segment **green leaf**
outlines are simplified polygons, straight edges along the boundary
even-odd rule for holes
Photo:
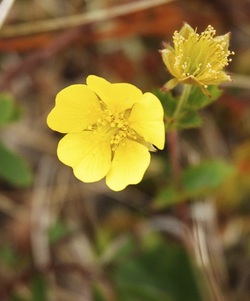
[[[192,110],[183,110],[178,117],[179,118],[173,119],[175,118],[166,118],[166,119],[165,123],[166,131],[177,130],[193,128],[201,126],[202,122],[202,120],[198,113],[196,111]]]
[[[208,161],[201,163],[198,165],[190,167],[183,171],[181,178],[181,187],[179,190],[174,184],[174,183],[165,188],[160,192],[155,201],[153,206],[157,208],[161,208],[192,199],[200,198],[216,192],[216,191],[224,182],[227,178],[233,174],[235,170],[233,166],[226,162],[218,159],[219,160]]]
[[[233,166],[226,162],[218,159],[218,160],[204,162],[198,165],[191,167],[184,171],[183,176],[183,187],[185,192],[190,195],[203,195],[213,191],[220,187],[220,186],[225,180],[229,175],[231,175],[234,170]]]
[[[1,95],[0,93],[0,126],[6,125],[8,123],[16,120],[19,119],[21,113],[19,107],[15,105],[14,101],[11,95],[2,93]]]
[[[99,284],[95,283],[93,285],[93,292],[94,300],[97,301],[106,301],[105,296],[104,298],[104,294],[101,287],[97,285]]]
[[[0,94],[0,126],[1,126],[7,123],[11,117],[12,113],[14,109],[14,104],[13,100],[10,95],[6,94]]]
[[[48,300],[47,295],[47,284],[43,276],[39,274],[32,279],[31,287],[32,297],[31,301],[46,301]]]
[[[195,111],[187,110],[183,112],[182,113],[179,120],[177,120],[177,129],[184,129],[198,127],[202,124],[202,120],[198,113]]]
[[[55,243],[69,233],[69,232],[65,224],[61,221],[58,221],[54,223],[49,230],[48,235],[50,243]]]
[[[160,239],[156,244],[145,246],[135,252],[125,259],[121,260],[118,265],[114,267],[113,279],[116,289],[119,301],[195,301],[201,301],[201,298],[192,265],[187,254],[183,248],[173,243],[164,244]]]
[[[199,101],[199,105],[193,105],[188,103],[182,110],[178,117],[179,118],[173,118],[174,113],[178,103],[178,99],[174,98],[171,92],[165,92],[161,90],[155,90],[153,93],[158,97],[162,104],[164,110],[165,118],[165,123],[166,131],[174,130],[176,129],[178,130],[198,127],[202,125],[202,120],[197,110],[201,107]],[[191,93],[198,99],[200,98],[198,97],[209,98],[199,91],[201,90],[194,87],[194,92]],[[204,99],[203,102],[204,104]]]
[[[8,182],[13,185],[22,187],[25,186],[29,186],[32,182],[32,174],[30,169],[25,160],[20,156],[16,154],[11,151],[0,142],[0,177]]]
[[[153,94],[157,96],[161,103],[163,107],[165,115],[167,118],[171,118],[173,115],[175,111],[177,106],[177,102],[170,91],[168,92],[163,91],[159,89],[160,90],[155,90],[154,89]]]
[[[209,96],[204,94],[201,89],[197,86],[193,86],[187,101],[177,118],[174,118],[173,116],[178,104],[178,99],[174,97],[170,91],[166,92],[161,90],[156,90],[152,92],[158,97],[162,104],[164,110],[165,118],[165,125],[167,131],[174,130],[178,130],[191,128],[200,127],[202,123],[202,120],[200,116],[198,111],[216,100],[221,96],[222,92],[217,86],[208,86]]]
[[[3,262],[10,267],[13,267],[17,265],[19,259],[18,255],[15,251],[10,245],[6,244],[5,244],[1,246],[0,251],[0,257]]]
[[[22,297],[21,297],[18,295],[14,293],[11,297],[11,300],[9,301],[29,301],[29,300],[25,298],[25,299]]]
[[[48,286],[45,277],[41,274],[37,274],[32,277],[30,285],[31,296],[32,297],[27,299],[23,297],[22,297],[17,293],[15,291],[13,292],[10,300],[13,301],[45,301],[49,300],[48,297]]]
[[[186,107],[193,110],[198,110],[210,104],[215,101],[221,96],[222,92],[217,86],[213,85],[211,86],[209,86],[208,89],[210,95],[205,95],[200,88],[201,87],[195,86],[193,86],[187,102]]]
[[[169,206],[174,205],[181,202],[186,200],[187,199],[185,194],[177,189],[174,184],[170,184],[170,185],[166,187],[160,191],[159,192],[152,206],[157,209],[164,208]]]

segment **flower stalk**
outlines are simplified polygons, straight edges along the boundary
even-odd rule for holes
[[[178,104],[174,113],[173,118],[176,119],[181,111],[186,102],[187,101],[191,91],[192,85],[186,84],[183,86],[183,90],[182,93],[178,102]]]

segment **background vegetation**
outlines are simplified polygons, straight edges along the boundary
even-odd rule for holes
[[[150,1],[80,0],[53,0],[49,1],[27,0],[5,1],[0,4],[0,229],[0,300],[23,301],[71,300],[78,301],[168,301],[233,300],[248,301],[250,297],[250,121],[250,3],[246,0],[161,0]],[[184,120],[179,136],[168,134],[165,150],[152,155],[152,162],[143,182],[118,193],[108,190],[104,183],[86,184],[79,182],[73,175],[71,169],[60,163],[56,155],[56,147],[61,135],[52,132],[46,125],[46,118],[54,103],[54,99],[59,90],[73,83],[84,83],[87,75],[94,74],[107,78],[110,82],[130,82],[145,91],[154,91],[165,83],[170,77],[162,61],[158,50],[162,48],[162,41],[171,42],[173,32],[180,29],[184,20],[201,32],[211,23],[217,30],[217,35],[231,31],[231,49],[236,53],[229,68],[233,81],[222,87],[223,92],[219,99],[201,112],[203,122],[201,127],[190,126],[190,119]]]

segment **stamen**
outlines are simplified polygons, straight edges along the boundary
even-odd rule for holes
[[[138,136],[135,131],[130,128],[129,125],[128,119],[129,115],[127,111],[126,111],[119,113],[115,113],[115,114],[110,111],[106,109],[105,109],[103,113],[103,117],[98,119],[96,123],[93,125],[88,127],[87,129],[90,130],[97,131],[101,131],[103,134],[108,136],[110,140],[111,149],[113,153],[126,137],[133,140],[136,140]]]

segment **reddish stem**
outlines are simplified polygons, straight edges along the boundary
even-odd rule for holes
[[[181,158],[180,147],[179,138],[179,134],[177,130],[168,133],[167,137],[168,141],[169,149],[170,160],[172,168],[175,186],[180,193],[182,189],[181,174],[181,166],[180,162]],[[175,206],[176,211],[177,215],[180,219],[182,222],[187,223],[188,215],[187,205],[186,202],[181,202],[181,203]]]

